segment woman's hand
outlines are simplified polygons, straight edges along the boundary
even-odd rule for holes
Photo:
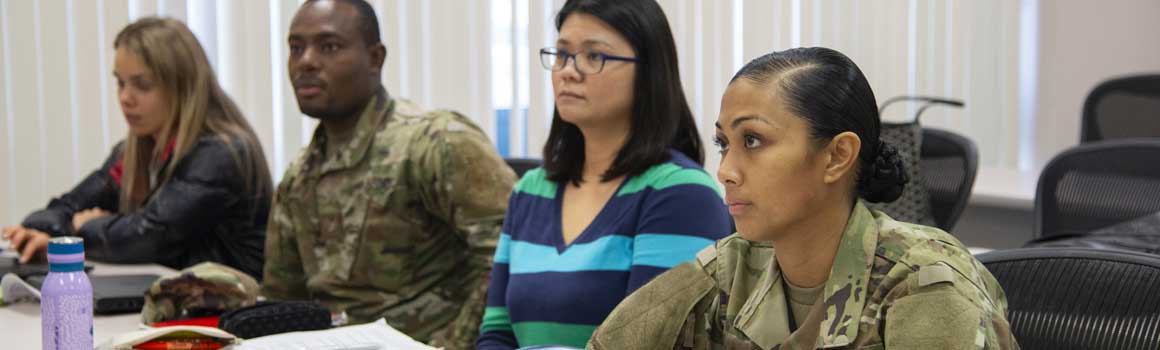
[[[26,263],[32,260],[34,257],[39,259],[44,257],[47,250],[50,235],[41,231],[26,228],[22,226],[11,226],[3,228],[3,237],[11,242],[10,248],[14,250],[20,252],[20,263]]]
[[[80,229],[84,224],[93,219],[110,215],[110,213],[102,209],[98,208],[91,208],[76,213],[73,218],[73,232],[79,232]]]

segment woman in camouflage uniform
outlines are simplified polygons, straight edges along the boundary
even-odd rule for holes
[[[588,347],[598,349],[1007,349],[1018,348],[1006,319],[1006,297],[995,279],[957,239],[939,229],[896,221],[880,212],[868,210],[864,203],[896,200],[907,180],[896,150],[879,141],[879,116],[871,88],[859,68],[843,54],[826,48],[802,48],[768,54],[747,64],[732,80],[723,98],[715,135],[723,157],[717,179],[724,184],[728,204],[739,231],[699,253],[697,260],[673,268],[622,302],[593,335]]]

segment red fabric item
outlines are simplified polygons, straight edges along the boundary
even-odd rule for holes
[[[109,175],[114,181],[116,184],[121,185],[122,182],[124,162],[124,157],[122,156],[108,171]],[[161,161],[164,162],[168,161],[175,147],[176,140],[172,138],[167,145],[161,156]]]
[[[144,350],[214,350],[223,348],[226,345],[211,338],[194,338],[190,339],[172,339],[148,341],[134,346],[133,349]]]
[[[114,166],[109,169],[109,175],[114,181],[117,185],[121,185],[122,181],[123,167],[124,160],[123,157],[118,160]]]
[[[212,316],[210,317],[206,317],[185,319],[168,321],[158,322],[151,324],[152,327],[162,327],[186,325],[193,326],[201,326],[217,328],[219,323],[219,316]]]

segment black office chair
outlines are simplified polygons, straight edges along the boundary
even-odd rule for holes
[[[1154,295],[1160,288],[1160,256],[1124,251],[1072,248],[1024,248],[989,252],[976,256],[996,278],[1004,290],[1008,301],[1008,319],[1015,337],[1023,350],[1054,349],[1098,349],[1103,350],[1160,349],[1160,299]]]
[[[1085,100],[1081,130],[1081,142],[1088,142],[1112,139],[1146,137],[1160,137],[1160,73],[1119,78],[1106,81],[1095,87]]]
[[[967,203],[973,188],[978,169],[978,154],[976,146],[970,139],[955,133],[941,129],[923,128],[922,144],[920,154],[921,170],[920,179],[928,191],[930,200],[931,212],[937,226],[947,232],[951,232]]]
[[[1087,232],[1160,211],[1160,139],[1130,139],[1097,142],[1076,146],[1059,154],[1049,162],[1040,175],[1035,202],[1035,238],[1060,234],[1074,234]]]
[[[526,172],[542,165],[542,161],[538,159],[524,158],[505,158],[506,163],[514,170],[518,177],[522,177]]]

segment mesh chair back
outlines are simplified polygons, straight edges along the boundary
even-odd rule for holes
[[[1081,145],[1065,151],[1057,156],[1044,168],[1039,180],[1035,203],[1035,234],[1037,238],[1057,234],[1073,234],[1087,232],[1160,211],[1160,140],[1146,139],[1131,139],[1099,142]]]
[[[1098,85],[1088,96],[1084,104],[1081,142],[1087,142],[1112,139],[1150,137],[1160,137],[1160,74],[1127,77],[1109,80]]]
[[[538,159],[524,158],[505,158],[506,163],[514,170],[518,177],[522,177],[526,172],[535,168],[541,166],[542,162]]]
[[[978,168],[978,155],[976,146],[970,139],[949,131],[929,128],[923,128],[923,133],[920,159],[922,170],[919,180],[925,185],[930,197],[931,213],[937,226],[947,232],[951,232],[960,215],[965,208],[972,191]]]
[[[1008,319],[1015,337],[1023,350],[1052,349],[1098,349],[1105,350],[1160,349],[1160,299],[1155,294],[1160,288],[1160,256],[1123,251],[1074,248],[1024,248],[980,254],[978,258],[996,278],[1005,291],[1008,302]]]

